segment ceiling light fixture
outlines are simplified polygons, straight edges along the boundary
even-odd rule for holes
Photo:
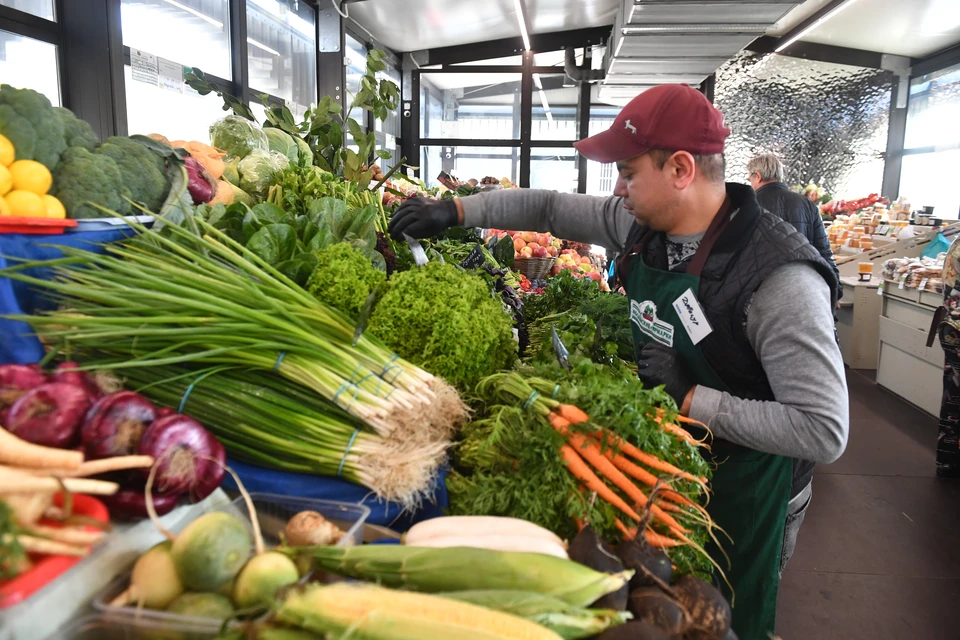
[[[247,42],[271,54],[277,56],[281,56],[280,52],[276,50],[271,48],[266,45],[248,37]]]
[[[539,74],[534,72],[533,76],[533,80],[535,85],[538,90],[542,90],[543,88],[541,79]]]
[[[548,122],[553,123],[553,116],[544,90],[540,89],[539,92],[539,96]]]
[[[223,28],[223,23],[190,7],[184,5],[174,0],[163,0],[167,3],[180,9],[192,14],[218,28]]]
[[[839,13],[856,2],[856,0],[847,0],[816,20],[797,34],[778,46],[774,51],[778,53],[790,46]]]
[[[524,10],[523,0],[514,0],[518,21],[520,28],[525,50],[530,52],[531,48],[530,37],[528,32]]]

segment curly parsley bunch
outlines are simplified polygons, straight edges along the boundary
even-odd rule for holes
[[[498,299],[493,298],[486,283],[481,279],[452,265],[430,262],[424,267],[396,274],[388,283],[388,289],[371,316],[368,328],[400,356],[463,390],[469,390],[483,377],[510,366],[517,358],[517,344],[513,337],[512,320]]]

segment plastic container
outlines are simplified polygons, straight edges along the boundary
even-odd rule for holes
[[[8,581],[0,581],[0,610],[19,604],[80,562],[84,558],[71,556],[52,555],[40,557],[31,569]],[[101,522],[108,522],[109,518],[107,508],[99,501],[89,496],[77,494],[73,498],[73,513],[91,518]],[[62,494],[57,494],[54,498],[54,505],[62,506]],[[40,524],[57,527],[57,523],[41,519]],[[88,531],[93,529],[87,526]]]
[[[135,620],[127,616],[113,616],[104,614],[82,618],[59,630],[47,638],[47,640],[211,640],[217,637],[219,631],[215,628],[199,628],[189,625],[184,625],[167,622],[144,620]]]
[[[301,511],[310,510],[317,512],[343,530],[345,535],[337,546],[351,546],[363,544],[363,524],[371,511],[364,505],[252,492],[251,497],[254,504],[262,534],[267,548],[278,546],[280,542],[280,535],[290,517]],[[185,625],[203,629],[219,627],[221,620],[192,617],[145,609],[139,610],[133,607],[117,607],[109,604],[127,588],[131,571],[126,571],[108,585],[93,601],[94,609],[110,616],[158,624],[167,622],[178,625]],[[229,505],[215,510],[232,513],[249,525],[247,510],[243,497],[239,497]],[[174,532],[182,530],[189,522],[183,522]]]
[[[79,226],[76,220],[61,218],[63,219],[16,216],[2,216],[0,220],[0,234],[56,235],[64,233],[65,229]]]

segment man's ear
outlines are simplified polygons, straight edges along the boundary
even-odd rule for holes
[[[678,151],[672,155],[668,162],[674,182],[675,187],[679,189],[686,189],[695,180],[697,173],[696,161],[691,153],[684,151]]]

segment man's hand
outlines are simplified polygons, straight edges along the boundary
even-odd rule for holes
[[[459,223],[459,214],[455,200],[432,200],[424,198],[418,196],[407,201],[401,205],[389,223],[388,231],[393,238],[398,241],[402,240],[404,233],[416,239],[434,237]]]
[[[665,385],[665,390],[675,401],[678,407],[682,407],[694,386],[684,374],[679,359],[678,352],[674,349],[655,342],[651,342],[644,345],[637,358],[638,375],[645,385],[652,388],[661,385]]]

